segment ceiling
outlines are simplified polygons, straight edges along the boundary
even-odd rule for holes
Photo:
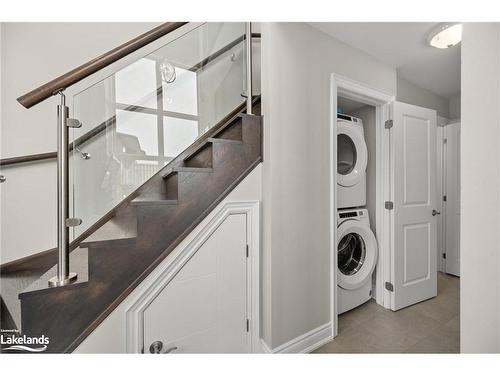
[[[310,25],[330,35],[343,42],[367,53],[378,60],[396,68],[399,76],[438,95],[448,98],[460,93],[460,45],[455,46],[448,49],[437,49],[427,45],[426,39],[430,31],[436,27],[439,23],[310,23]]]

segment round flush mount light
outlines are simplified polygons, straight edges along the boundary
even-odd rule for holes
[[[427,41],[430,46],[437,48],[444,49],[452,47],[456,45],[461,42],[462,36],[462,23],[442,23],[430,33]]]

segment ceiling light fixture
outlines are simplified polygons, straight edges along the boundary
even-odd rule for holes
[[[462,36],[462,23],[443,23],[438,25],[429,35],[427,41],[430,46],[437,48],[444,49],[452,47],[456,45],[461,42]]]

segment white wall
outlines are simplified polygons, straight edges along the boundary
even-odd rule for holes
[[[462,97],[461,160],[461,331],[461,352],[500,352],[500,185],[500,24],[474,23],[466,23],[463,30],[461,88]]]
[[[397,81],[397,95],[396,100],[402,102],[436,110],[438,115],[449,118],[450,105],[449,100],[421,87],[398,76]]]
[[[56,99],[52,98],[28,110],[23,107],[16,101],[17,97],[38,86],[156,26],[154,23],[3,23],[1,37],[1,73],[2,77],[1,94],[1,158],[44,152],[55,151],[56,145],[55,111]],[[7,182],[3,184],[1,194],[1,255],[0,262],[4,263],[33,253],[55,247],[55,209],[56,205],[55,188],[55,162],[43,162],[28,166],[3,168],[2,172],[7,178]]]
[[[336,73],[364,83],[393,95],[396,93],[396,74],[395,70],[305,24],[293,23],[262,23],[262,84],[264,131],[263,206],[264,215],[263,284],[263,337],[269,347],[274,348],[313,329],[330,322],[330,249],[329,184],[330,164],[329,160],[330,104],[330,74]]]
[[[79,346],[74,352],[78,353],[126,353],[126,312],[130,306],[134,303],[155,279],[163,268],[163,264],[169,261],[168,256],[153,272],[144,279],[141,283]],[[200,231],[215,215],[227,202],[256,201],[261,201],[262,195],[261,189],[262,181],[262,165],[258,165],[192,232],[177,246],[181,248],[193,240]]]
[[[459,119],[460,119],[461,115],[461,99],[460,94],[457,94],[449,99],[449,118],[454,120]]]

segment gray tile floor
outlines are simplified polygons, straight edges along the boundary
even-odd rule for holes
[[[459,318],[460,304],[459,278],[438,272],[438,296],[395,312],[385,309],[377,304],[372,300],[357,308],[339,316],[339,333],[335,340],[317,349],[314,353],[459,353],[460,347]]]

